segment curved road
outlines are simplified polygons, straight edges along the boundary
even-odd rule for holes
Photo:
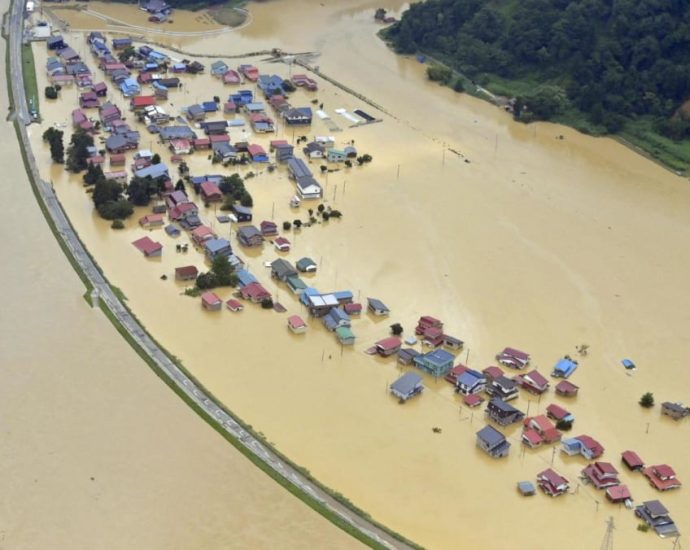
[[[163,374],[204,412],[210,420],[281,476],[310,498],[319,503],[370,539],[373,543],[389,549],[412,549],[409,545],[392,536],[336,500],[280,458],[268,447],[245,430],[238,421],[188,376],[162,351],[120,301],[90,257],[70,224],[50,184],[41,179],[26,128],[31,120],[24,91],[21,50],[24,30],[23,1],[13,0],[9,17],[9,44],[10,74],[14,107],[14,114],[17,118],[20,136],[29,166],[30,176],[64,243],[106,306],[121,325],[154,362]]]

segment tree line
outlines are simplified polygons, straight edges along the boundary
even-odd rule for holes
[[[518,120],[550,119],[567,109],[575,109],[586,115],[591,122],[611,132],[620,131],[627,121],[639,117],[654,117],[658,131],[674,139],[690,138],[690,115],[679,108],[690,96],[690,1],[683,0],[507,0],[496,2],[477,0],[429,0],[423,3],[415,3],[386,34],[400,53],[424,52],[434,56],[480,83],[487,75],[538,83],[533,91],[519,96],[514,112]]]

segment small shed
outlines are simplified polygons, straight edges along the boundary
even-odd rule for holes
[[[232,312],[238,312],[243,311],[244,307],[242,303],[235,299],[229,299],[226,303],[226,308]]]
[[[311,273],[316,272],[317,268],[317,264],[309,257],[304,257],[296,262],[296,268],[301,272]]]
[[[296,334],[301,334],[305,332],[307,328],[306,322],[298,315],[293,315],[288,317],[287,322],[288,327],[290,331]]]
[[[534,484],[529,481],[521,481],[517,483],[517,488],[519,492],[522,496],[533,496],[536,494],[536,490]]]
[[[377,316],[385,316],[389,315],[390,311],[388,307],[381,301],[375,298],[367,298],[368,310]]]
[[[175,270],[175,280],[185,281],[194,280],[198,277],[198,269],[192,265],[177,267]]]

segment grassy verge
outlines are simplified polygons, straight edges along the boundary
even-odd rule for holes
[[[690,167],[690,148],[687,141],[676,142],[655,132],[652,120],[641,118],[636,120],[627,122],[624,128],[617,137],[625,145],[632,146],[642,154],[664,166],[680,174],[687,174]]]
[[[214,20],[219,24],[231,27],[237,27],[243,24],[247,20],[247,15],[243,12],[236,9],[243,6],[245,2],[232,0],[220,6],[209,8],[209,13]]]
[[[21,50],[24,79],[24,87],[28,105],[31,112],[32,108],[36,113],[40,113],[40,108],[35,63],[31,44],[26,45],[22,45]]]

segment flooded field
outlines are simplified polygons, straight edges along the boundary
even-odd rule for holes
[[[209,427],[150,370],[100,311],[89,308],[82,297],[84,288],[50,232],[29,185],[12,125],[3,120],[0,154],[4,197],[10,205],[0,221],[5,250],[12,261],[1,262],[0,277],[5,288],[0,326],[0,413],[2,424],[0,463],[3,497],[0,507],[0,547],[10,549],[84,548],[97,549],[145,548],[149,549],[230,548],[358,548],[358,544],[275,483]],[[7,82],[0,85],[0,102],[7,106]],[[4,41],[0,42],[0,57],[5,60]]]
[[[348,2],[296,0],[287,11],[279,1],[251,5],[252,25],[214,38],[154,37],[158,41],[199,53],[223,51],[227,56],[276,47],[295,52],[320,51],[319,69],[385,107],[390,117],[320,80],[318,93],[296,92],[290,102],[306,106],[316,98],[344,131],[333,134],[339,146],[354,140],[359,152],[373,155],[372,164],[317,176],[325,189],[325,203],[343,212],[343,218],[286,234],[294,245],[287,258],[314,257],[320,269],[306,281],[323,291],[350,289],[356,298],[379,297],[393,310],[384,321],[365,314],[352,325],[358,340],[353,349],[342,349],[316,319],[303,337],[286,330],[286,316],[249,306],[241,314],[202,312],[198,299],[181,296],[184,287],[174,281],[173,268],[190,263],[206,270],[201,252],[175,253],[175,244],[190,241],[185,234],[175,240],[155,229],[150,236],[164,244],[163,258],[145,260],[130,242],[149,233],[138,226],[139,210],[118,233],[97,217],[78,177],[68,177],[59,166],[50,168],[47,148],[39,142],[42,128],[32,128],[36,148],[74,225],[113,284],[121,288],[142,323],[211,391],[297,463],[387,525],[426,546],[494,548],[515,544],[522,548],[595,548],[601,544],[609,515],[616,520],[615,544],[632,549],[670,546],[649,533],[638,533],[632,512],[608,503],[603,494],[576,482],[585,460],[551,452],[551,447],[523,450],[516,425],[506,431],[513,444],[510,458],[492,461],[475,447],[475,432],[484,426],[481,410],[467,410],[446,382],[427,379],[424,395],[400,407],[386,388],[402,371],[395,361],[369,357],[362,352],[388,333],[389,324],[400,321],[408,335],[421,314],[441,317],[448,332],[467,342],[459,360],[479,369],[495,363],[494,355],[506,345],[526,349],[543,375],[563,355],[586,343],[591,350],[571,379],[582,388],[576,400],[564,400],[550,391],[539,400],[523,393],[515,406],[533,414],[556,401],[577,417],[572,434],[588,433],[605,445],[604,460],[619,465],[620,451],[634,448],[647,462],[672,464],[681,480],[690,479],[686,426],[640,408],[636,401],[648,390],[660,401],[690,399],[682,352],[690,324],[690,295],[685,291],[690,273],[690,186],[613,141],[587,137],[551,124],[519,125],[493,106],[424,81],[424,65],[394,55],[375,37],[374,7],[402,8],[403,2]],[[295,190],[281,166],[275,173],[251,167],[258,175],[246,182],[254,198],[255,221],[307,219],[306,202],[296,212],[287,205]],[[291,313],[305,313],[285,285],[275,285],[263,263],[278,257],[268,242],[260,253],[243,251],[235,239],[236,228],[215,222],[215,209],[202,209],[202,218],[231,241],[250,269]],[[574,483],[572,496],[519,498],[514,485],[551,465]],[[690,527],[690,501],[682,492],[659,495],[641,478],[620,469],[637,502],[660,497],[683,532]],[[185,76],[183,89],[172,93],[164,108],[176,115],[183,106],[232,91],[209,76]],[[65,90],[58,101],[41,107],[45,124],[67,123],[76,104],[76,90]],[[384,121],[353,129],[335,110],[361,108]],[[193,175],[229,173],[199,152],[186,159]],[[73,31],[66,38],[95,67],[82,36]],[[35,45],[40,87],[44,85],[45,46]],[[279,126],[277,136],[248,136],[261,145],[278,136],[293,141],[292,131]],[[170,156],[142,126],[142,146]],[[262,71],[287,76],[290,68],[253,60]],[[625,357],[633,358],[640,368],[628,375],[619,363]],[[489,518],[500,524],[489,531],[469,528]],[[330,134],[322,121],[315,121],[309,136]],[[118,92],[109,96],[126,111],[128,105]],[[233,128],[232,142],[244,134]]]

